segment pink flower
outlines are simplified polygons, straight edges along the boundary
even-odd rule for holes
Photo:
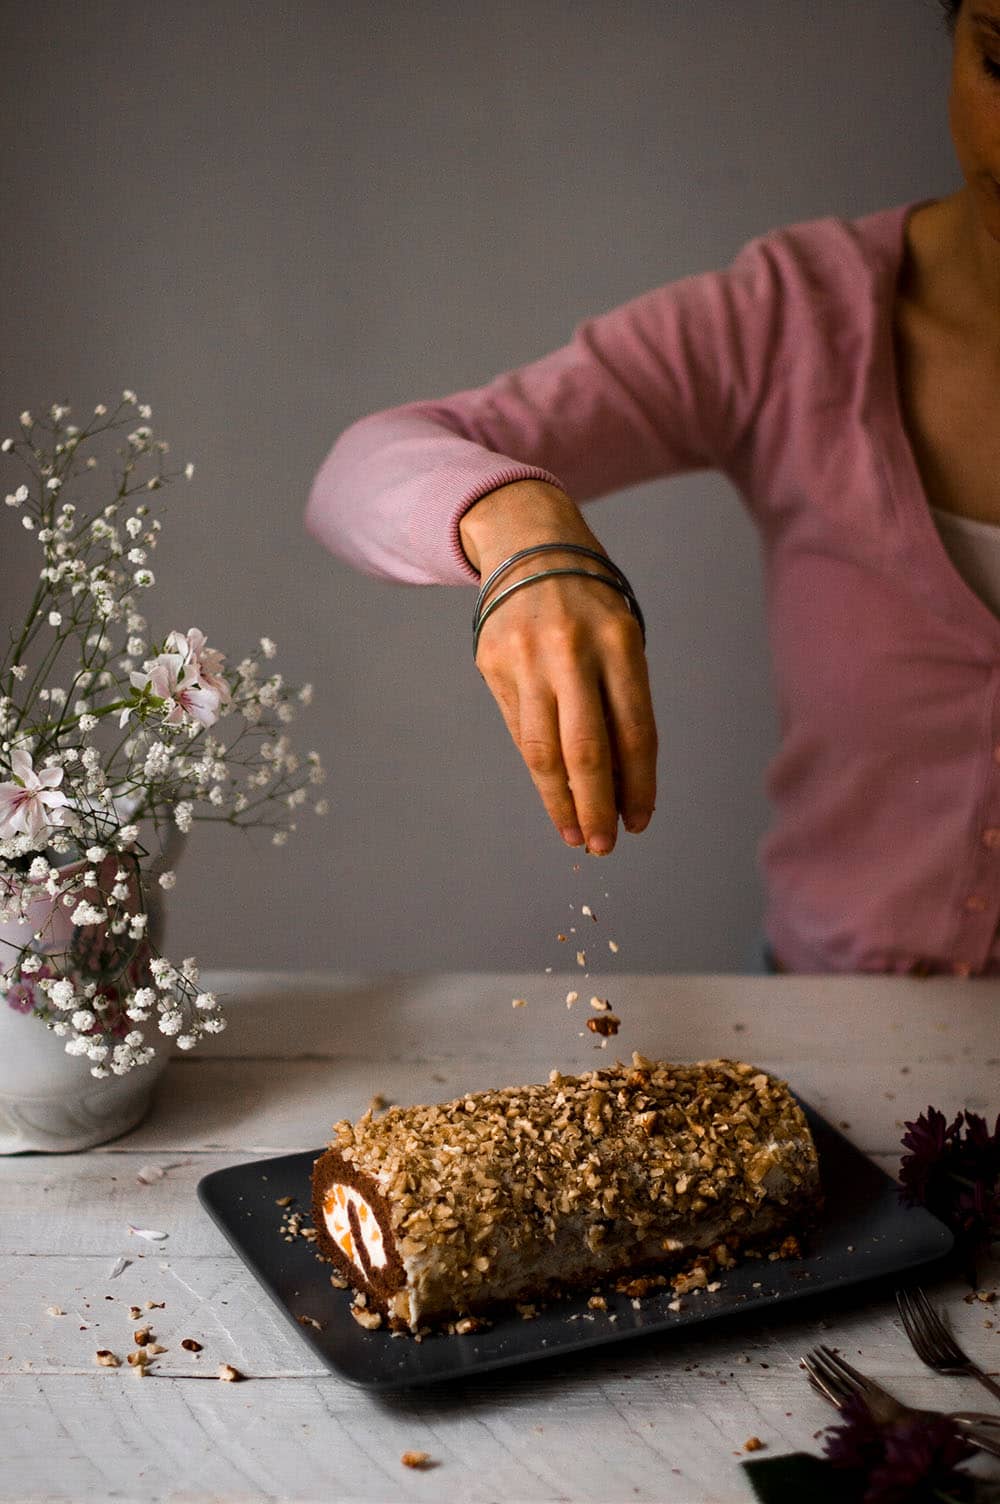
[[[219,719],[222,698],[216,689],[201,684],[181,653],[161,653],[150,665],[148,672],[133,671],[130,676],[132,685],[141,691],[147,691],[169,705],[165,719],[168,724],[177,724],[189,718],[209,727]]]
[[[63,778],[63,768],[48,766],[34,772],[31,754],[17,749],[11,755],[11,767],[15,781],[0,784],[0,835],[8,837],[21,832],[35,840],[48,827],[60,826],[65,822],[67,798],[58,788]]]
[[[206,647],[206,635],[197,628],[190,628],[185,636],[175,630],[169,633],[164,647],[168,653],[182,653],[185,657],[185,665],[195,676],[201,686],[215,691],[219,696],[221,708],[227,707],[231,698],[230,690],[222,672],[226,658],[220,651]]]

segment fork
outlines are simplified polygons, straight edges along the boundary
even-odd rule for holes
[[[982,1451],[1000,1457],[1000,1417],[968,1411],[945,1413],[905,1405],[874,1381],[861,1373],[827,1346],[819,1346],[805,1356],[802,1362],[812,1387],[837,1408],[841,1410],[850,1395],[859,1395],[877,1424],[884,1425],[903,1419],[937,1420],[943,1418],[950,1420],[965,1440]]]
[[[916,1352],[924,1363],[938,1373],[973,1377],[996,1397],[1000,1399],[1000,1385],[980,1368],[960,1347],[922,1290],[915,1288],[911,1291],[903,1289],[896,1291],[897,1306],[907,1334]]]

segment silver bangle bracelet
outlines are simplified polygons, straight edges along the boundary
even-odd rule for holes
[[[499,604],[510,595],[521,588],[538,580],[550,577],[572,575],[601,581],[617,591],[625,598],[629,611],[639,624],[644,646],[646,641],[645,622],[640,608],[629,583],[623,577],[619,579],[587,570],[569,567],[542,571],[522,578],[500,592],[481,614],[477,611],[477,618],[474,623],[473,644],[473,659],[477,656],[480,633],[485,622]]]
[[[475,629],[486,596],[493,583],[512,566],[524,558],[545,551],[556,551],[569,552],[585,556],[601,564],[617,576],[625,586],[629,594],[635,599],[630,583],[621,568],[605,555],[586,546],[567,542],[551,542],[527,547],[510,556],[494,569],[482,585],[479,591],[473,615],[473,628]]]

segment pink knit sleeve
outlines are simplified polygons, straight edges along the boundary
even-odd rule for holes
[[[487,493],[513,480],[537,478],[559,485],[579,504],[657,477],[706,468],[723,468],[744,440],[763,392],[775,340],[778,278],[765,244],[759,239],[745,247],[726,271],[700,274],[664,285],[578,325],[569,344],[478,387],[377,412],[355,422],[341,434],[313,480],[306,516],[308,533],[346,562],[371,576],[414,584],[465,584],[479,581],[462,548],[457,524],[470,506]]]

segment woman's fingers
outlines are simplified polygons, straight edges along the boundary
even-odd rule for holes
[[[635,644],[625,644],[622,651],[612,645],[604,667],[603,692],[617,782],[617,801],[626,830],[639,833],[648,824],[655,807],[658,740],[645,657]]]
[[[558,704],[552,692],[540,685],[526,686],[521,688],[517,714],[518,730],[514,737],[547,813],[567,844],[578,846],[587,839],[587,830],[580,817],[579,805],[574,797],[560,740]]]
[[[618,817],[611,745],[598,680],[588,674],[580,674],[579,669],[562,681],[565,686],[558,700],[558,726],[561,754],[579,825],[589,850],[604,855],[613,849],[617,835]]]

